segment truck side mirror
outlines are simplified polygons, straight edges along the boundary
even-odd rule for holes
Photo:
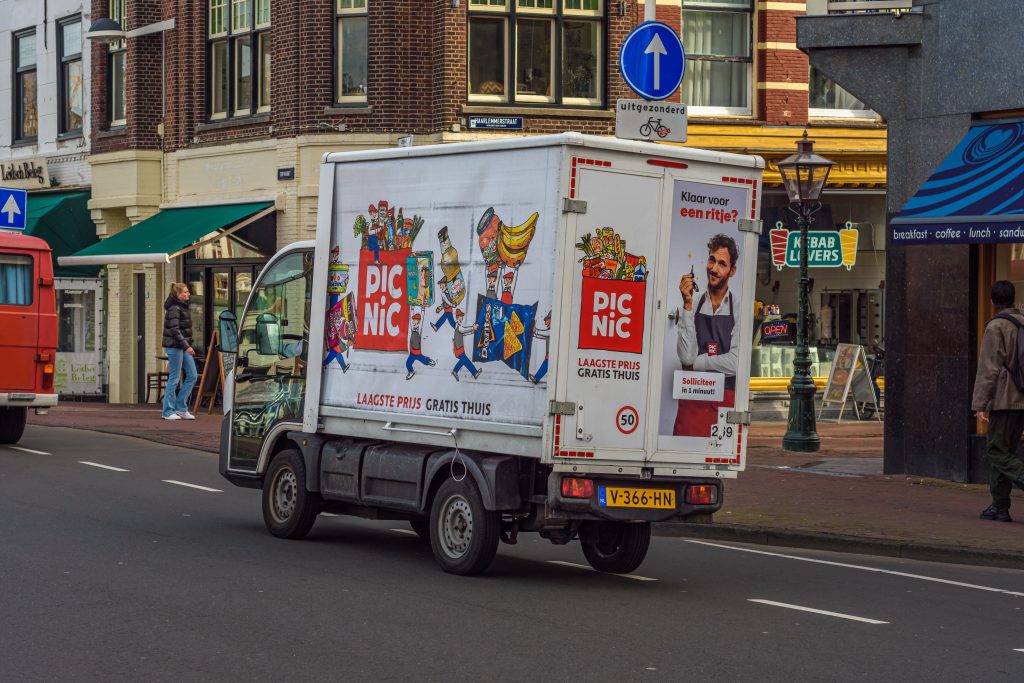
[[[225,310],[220,313],[218,322],[219,336],[219,348],[222,353],[238,353],[238,338],[237,317],[233,312]]]
[[[280,324],[276,316],[270,313],[262,313],[257,318],[256,330],[257,342],[257,350],[260,355],[272,355],[276,356],[280,355],[281,343],[281,333]]]

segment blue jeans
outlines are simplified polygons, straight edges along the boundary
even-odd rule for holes
[[[176,412],[187,412],[187,403],[197,378],[197,372],[194,358],[183,350],[178,348],[166,348],[167,355],[169,360],[169,370],[166,388],[163,400],[162,415],[166,417]],[[185,378],[179,393],[178,382],[184,365]]]
[[[458,361],[452,373],[457,375],[462,368],[468,369],[471,374],[476,375],[477,369],[465,353],[463,353],[457,356]]]

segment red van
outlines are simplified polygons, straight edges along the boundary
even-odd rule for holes
[[[10,233],[0,233],[0,444],[16,443],[21,437],[26,423],[28,409],[32,408],[41,413],[57,404],[57,396],[54,390],[54,367],[57,342],[57,319],[51,250],[47,243],[36,237]]]

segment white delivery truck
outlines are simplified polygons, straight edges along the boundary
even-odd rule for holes
[[[227,373],[219,471],[234,484],[262,489],[265,524],[273,535],[295,539],[306,535],[320,512],[409,521],[447,572],[470,574],[486,570],[501,540],[513,544],[520,532],[535,532],[559,545],[579,538],[590,565],[604,572],[632,572],[649,549],[651,521],[706,520],[723,505],[723,481],[744,469],[760,185],[764,161],[758,157],[569,134],[336,154],[323,157],[315,242],[301,242],[282,249],[265,266],[239,320],[223,313],[220,332]]]

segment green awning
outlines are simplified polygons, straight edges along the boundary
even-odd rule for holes
[[[59,262],[64,266],[155,263],[168,263],[171,258],[193,249],[205,242],[230,233],[275,211],[273,201],[167,209],[72,255],[60,258]]]
[[[55,277],[95,278],[98,274],[98,268],[94,266],[67,267],[58,265],[59,257],[71,255],[98,242],[95,227],[87,207],[89,192],[29,194],[27,198],[26,227],[24,233],[45,240],[53,251]]]

